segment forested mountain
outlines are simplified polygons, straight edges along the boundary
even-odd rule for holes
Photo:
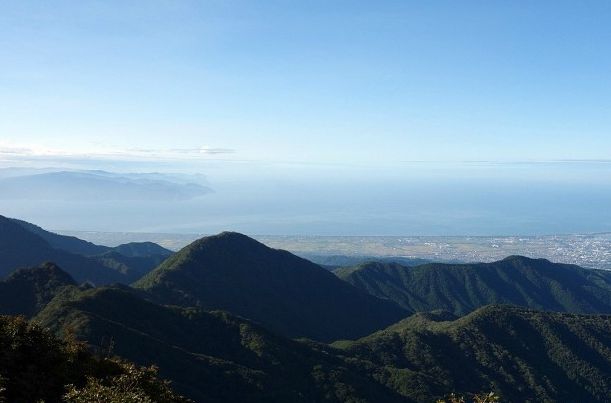
[[[145,257],[156,256],[168,258],[167,257],[174,253],[173,252],[155,243],[151,242],[129,242],[131,243],[122,244],[111,249],[124,256],[131,257]]]
[[[595,316],[538,312],[509,306],[488,306],[459,319],[442,312],[414,315],[388,328],[356,341],[339,341],[331,347],[321,343],[291,340],[277,335],[247,320],[222,312],[207,312],[193,308],[165,307],[143,299],[134,289],[114,287],[93,289],[63,294],[54,300],[34,319],[58,333],[73,332],[79,339],[88,341],[96,351],[109,351],[142,365],[154,363],[160,367],[160,375],[171,380],[178,391],[198,401],[295,402],[317,401],[336,402],[430,402],[454,392],[463,394],[494,389],[506,401],[604,401],[611,384],[611,316]]]
[[[14,272],[5,280],[0,280],[0,314],[5,315],[22,315],[28,317],[34,316],[42,309],[60,292],[65,288],[69,286],[77,286],[72,278],[53,263],[46,263],[38,267],[24,269],[20,269]]]
[[[20,225],[25,229],[43,238],[48,244],[54,248],[81,255],[90,256],[102,255],[109,252],[115,252],[127,257],[142,257],[159,256],[166,257],[170,256],[173,252],[153,242],[132,242],[112,247],[100,245],[71,236],[63,235],[48,231],[34,224],[22,220],[14,219],[10,219],[14,222]]]
[[[407,267],[392,263],[368,263],[353,268],[339,269],[334,272],[338,277],[359,288],[381,298],[387,298],[395,302],[407,310],[416,311],[428,311],[439,309],[450,311],[458,315],[462,315],[487,304],[510,304],[544,310],[580,313],[611,313],[611,271],[585,269],[574,265],[552,263],[544,259],[534,259],[518,256],[513,256],[493,263],[467,264],[427,264],[414,267]]]
[[[95,284],[106,284],[116,282],[125,282],[126,278],[125,274],[107,267],[94,259],[53,248],[41,237],[25,229],[20,225],[7,218],[0,216],[0,278],[5,277],[17,268],[36,266],[46,261],[52,261],[60,266],[78,282],[90,281]]]
[[[97,350],[106,351],[111,348],[114,353],[140,364],[154,363],[160,367],[160,375],[172,380],[176,389],[199,402],[319,402],[362,401],[400,401],[398,394],[372,380],[366,372],[334,355],[328,346],[290,340],[276,335],[249,321],[223,312],[207,312],[192,308],[165,307],[144,300],[134,291],[127,288],[99,288],[77,293],[68,294],[56,299],[36,317],[37,321],[59,333],[70,331],[83,340],[87,340]]]
[[[346,255],[326,254],[306,253],[300,253],[299,256],[330,270],[353,266],[375,261],[385,263],[397,263],[406,266],[414,266],[429,263],[432,261],[413,257],[387,256]]]
[[[154,243],[150,242],[133,242],[114,247],[103,253],[92,257],[105,266],[121,272],[126,275],[126,279],[125,283],[130,283],[139,279],[161,264],[167,258],[174,253]]]
[[[87,281],[97,285],[102,285],[116,282],[126,284],[135,281],[158,265],[173,252],[151,243],[135,243],[123,245],[113,248],[97,245],[72,237],[55,234],[30,223],[0,216],[0,278],[5,277],[16,269],[35,266],[47,261],[51,261],[57,264],[67,272],[79,283]]]
[[[319,266],[285,251],[272,249],[244,235],[226,232],[216,236],[206,237],[192,243],[166,260],[163,264],[136,283],[135,286],[150,293],[160,302],[183,306],[194,306],[209,310],[224,310],[256,321],[272,330],[289,337],[307,337],[322,341],[363,336],[405,317],[408,313],[390,301],[381,300],[351,286]]]
[[[377,368],[374,376],[382,383],[399,392],[407,398],[422,402],[429,402],[454,390],[461,393],[494,389],[506,402],[608,402],[611,385],[611,316],[582,315],[542,312],[512,306],[487,306],[455,321],[447,321],[447,314],[417,314],[389,328],[354,342],[339,342],[334,345],[344,349],[346,354],[370,362]]]
[[[124,274],[124,279],[119,283],[128,284],[139,279],[161,264],[168,256],[162,255],[138,256],[126,256],[112,249],[111,250],[103,254],[91,257],[91,259],[106,267]]]
[[[504,401],[606,401],[611,385],[611,315],[586,315],[546,312],[506,305],[478,307],[489,303],[506,302],[550,311],[609,312],[609,273],[514,256],[491,264],[457,265],[430,264],[413,267],[376,263],[337,271],[338,276],[288,252],[273,249],[238,233],[224,233],[199,240],[172,255],[132,287],[117,285],[109,287],[80,286],[54,262],[19,270],[0,282],[0,312],[26,316],[59,336],[75,337],[87,343],[93,355],[78,344],[60,341],[38,328],[18,319],[0,318],[0,400],[89,402],[93,400],[170,402],[184,401],[151,371],[104,357],[115,355],[142,365],[158,365],[161,377],[172,380],[176,390],[198,402],[430,402],[454,392],[461,394],[496,391]],[[95,256],[84,256],[51,247],[47,241],[13,221],[0,217],[0,256],[2,264],[51,256],[70,264],[71,271],[87,279],[101,270],[120,274],[146,272],[145,260],[165,253],[155,245],[137,244]],[[431,311],[437,307],[450,310],[409,315],[409,309]],[[107,258],[106,266],[91,266]]]
[[[92,243],[73,236],[67,236],[54,233],[46,230],[34,224],[22,220],[14,219],[10,219],[14,222],[20,225],[26,230],[39,236],[44,240],[52,247],[76,254],[87,256],[101,254],[110,250],[110,247],[98,245]]]

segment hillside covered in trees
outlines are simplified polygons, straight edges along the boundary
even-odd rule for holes
[[[370,262],[353,267],[334,270],[336,275],[354,286],[378,297],[391,300],[409,311],[416,312],[436,310],[440,309],[452,312],[457,315],[463,315],[485,305],[492,304],[510,304],[544,310],[579,313],[611,313],[611,271],[587,269],[572,265],[553,263],[544,259],[532,259],[521,256],[510,256],[500,261],[489,263],[467,264],[447,264],[435,263],[409,267],[394,263]]]
[[[21,316],[3,317],[0,347],[0,388],[6,401],[67,401],[74,402],[105,401],[163,402],[184,401],[176,392],[198,402],[429,402],[461,395],[493,392],[502,401],[606,401],[611,382],[611,318],[608,313],[608,273],[515,256],[492,264],[399,266],[393,263],[371,263],[333,273],[285,251],[272,249],[237,232],[202,238],[173,255],[152,244],[132,245],[94,255],[121,253],[124,260],[166,253],[166,260],[131,286],[124,284],[100,286],[76,280],[60,265],[48,262],[14,271],[0,282],[0,313]],[[46,240],[9,220],[4,227],[0,251],[6,255],[25,257],[29,241],[35,254],[45,250],[68,252],[51,247]],[[92,248],[70,238],[67,248]],[[13,235],[19,235],[21,255],[10,251],[15,245]],[[77,272],[87,279],[90,268],[85,263]],[[63,240],[44,235],[57,244]],[[86,263],[91,257],[76,254]]]

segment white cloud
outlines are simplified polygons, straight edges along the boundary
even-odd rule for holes
[[[205,146],[190,148],[121,148],[99,147],[96,151],[88,150],[74,150],[47,148],[42,146],[18,145],[0,142],[0,158],[11,160],[26,160],[30,159],[35,160],[40,158],[51,157],[70,159],[79,159],[83,158],[94,159],[153,160],[189,160],[205,158],[207,156],[211,156],[236,153],[234,149],[226,148]]]
[[[182,154],[200,154],[209,155],[226,154],[230,154],[235,152],[235,150],[228,148],[219,148],[204,146],[197,148],[175,148],[164,151],[168,152],[172,152]]]
[[[28,148],[18,147],[0,146],[0,154],[17,155],[30,155],[30,154],[32,150]]]

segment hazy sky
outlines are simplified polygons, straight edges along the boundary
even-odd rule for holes
[[[611,1],[168,1],[8,1],[0,3],[0,145],[5,150],[42,153],[166,152],[179,157],[195,153],[198,157],[277,161],[395,163],[407,160],[511,160],[608,159],[611,141]]]
[[[184,204],[156,200],[148,204],[63,201],[17,200],[29,182],[0,182],[0,186],[23,190],[18,196],[0,196],[0,212],[59,229],[211,232],[227,228],[256,233],[353,234],[489,234],[605,231],[611,229],[611,3],[607,1],[179,1],[4,1],[0,2],[0,168],[12,166],[100,169],[116,172],[162,172],[204,175],[213,193]]]

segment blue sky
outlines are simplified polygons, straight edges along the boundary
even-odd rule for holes
[[[588,232],[610,229],[611,217],[606,209],[611,196],[611,104],[611,1],[58,1],[7,1],[0,3],[0,167],[16,166],[103,169],[118,172],[172,172],[205,174],[215,194],[188,212],[201,215],[201,226],[189,226],[194,220],[157,225],[144,216],[120,230],[171,230],[184,227],[191,231],[239,229],[257,233],[399,234]],[[50,204],[41,212],[39,200],[26,203],[0,201],[0,211],[57,228],[99,229],[105,223],[90,221],[90,206],[54,208]],[[471,192],[457,204],[444,192]],[[160,213],[175,221],[170,205]],[[505,203],[494,202],[493,195],[504,195]],[[213,214],[214,206],[234,206]],[[214,228],[205,226],[209,218],[216,220]],[[115,217],[125,224],[125,212]],[[245,219],[242,211],[255,211]],[[545,211],[553,203],[558,209]]]
[[[0,132],[4,147],[87,153],[136,149],[164,150],[208,148],[234,150],[223,158],[256,160],[349,163],[398,163],[405,161],[608,159],[611,145],[611,3],[590,1],[439,1],[427,2],[405,1],[66,1],[48,2],[4,1],[0,7]]]

